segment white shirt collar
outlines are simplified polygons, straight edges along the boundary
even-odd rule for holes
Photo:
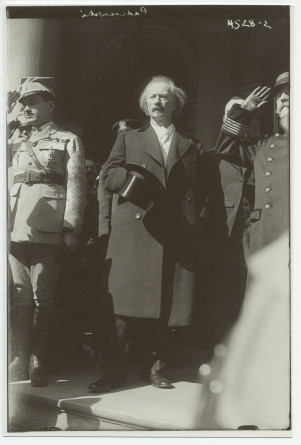
[[[163,126],[158,125],[151,117],[150,121],[150,125],[151,124],[158,137],[166,137],[170,135],[175,129],[174,124],[172,123],[166,128]]]

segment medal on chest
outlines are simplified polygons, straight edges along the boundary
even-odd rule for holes
[[[47,157],[48,162],[48,166],[52,166],[54,162],[54,160],[55,150],[51,150],[53,149],[49,150],[48,155],[48,159]]]

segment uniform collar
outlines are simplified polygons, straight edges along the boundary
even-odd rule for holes
[[[47,122],[47,123],[42,125],[38,127],[33,126],[32,128],[32,132],[34,133],[38,133],[42,131],[48,127],[48,126],[52,126],[54,123],[54,121],[49,121],[51,122]]]
[[[30,141],[32,142],[36,142],[42,139],[48,138],[50,134],[54,133],[57,131],[57,127],[55,123],[52,121],[49,122],[39,127],[39,130],[33,128],[30,137]]]

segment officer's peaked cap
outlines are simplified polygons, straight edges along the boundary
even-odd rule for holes
[[[42,92],[46,92],[55,98],[55,93],[56,87],[55,78],[51,77],[25,77],[21,79],[20,90],[19,88],[20,95],[19,102],[25,97],[35,94],[38,94]]]
[[[276,88],[284,84],[288,84],[289,82],[289,72],[285,72],[281,74],[276,78],[275,87]]]
[[[132,130],[133,129],[139,128],[143,125],[142,124],[140,121],[133,119],[122,119],[124,120],[117,121],[112,127],[112,131],[115,132],[120,133],[124,131]]]

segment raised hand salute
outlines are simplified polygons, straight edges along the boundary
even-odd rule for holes
[[[260,86],[255,89],[252,92],[244,101],[241,105],[241,107],[250,111],[254,111],[260,108],[268,102],[268,99],[270,94],[271,88],[270,88],[266,86],[262,87]]]

